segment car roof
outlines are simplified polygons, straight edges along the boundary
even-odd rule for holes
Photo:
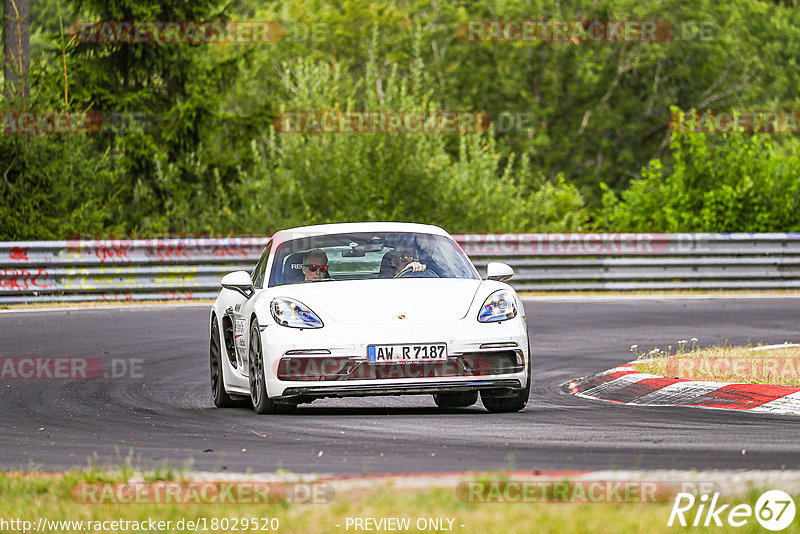
[[[341,223],[306,226],[287,229],[278,232],[272,237],[278,242],[291,240],[296,238],[345,233],[378,232],[409,232],[429,234],[451,237],[445,230],[437,226],[415,223],[393,222],[356,222],[352,223]]]

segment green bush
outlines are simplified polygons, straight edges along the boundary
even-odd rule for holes
[[[4,162],[0,174],[0,240],[25,240],[58,239],[80,232],[96,232],[115,229],[106,221],[110,193],[107,189],[112,177],[111,165],[107,154],[95,152],[83,135],[33,135],[7,134],[0,136],[0,161]]]
[[[788,146],[777,145],[770,135],[737,133],[720,135],[697,133],[674,133],[670,145],[674,162],[672,169],[665,169],[657,158],[642,170],[642,176],[618,195],[605,185],[601,208],[595,214],[594,224],[598,229],[631,232],[783,232],[800,230],[800,158],[797,151],[800,145],[795,139],[787,140]]]
[[[255,165],[243,174],[242,181],[253,189],[255,201],[250,207],[249,219],[259,225],[251,231],[274,229],[291,225],[360,220],[396,220],[439,224],[453,232],[569,231],[578,229],[584,221],[583,202],[579,192],[560,177],[553,183],[540,178],[535,188],[527,189],[519,183],[531,173],[526,158],[500,157],[491,131],[454,134],[330,133],[281,133],[270,127],[268,135],[253,144]],[[428,87],[423,69],[414,69],[410,80],[402,80],[394,73],[383,78],[372,65],[363,81],[343,73],[337,64],[302,60],[285,66],[281,74],[283,82],[282,111],[339,110],[344,112],[392,110],[399,111],[437,111],[431,94],[419,92],[419,87]],[[456,156],[451,156],[447,143],[457,144]]]

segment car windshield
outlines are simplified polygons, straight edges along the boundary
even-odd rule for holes
[[[284,242],[276,249],[269,282],[270,287],[293,283],[390,278],[441,278],[480,279],[479,275],[469,259],[452,239],[444,236],[420,233],[398,232],[382,233],[365,233],[334,234],[301,238]]]

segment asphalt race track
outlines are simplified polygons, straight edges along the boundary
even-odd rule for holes
[[[634,407],[585,400],[563,393],[561,386],[568,380],[612,367],[630,359],[629,347],[675,346],[677,340],[697,337],[703,346],[727,339],[732,343],[776,343],[800,340],[800,299],[793,297],[745,298],[639,298],[631,299],[525,300],[534,354],[534,385],[528,407],[521,413],[497,415],[487,413],[481,406],[441,412],[429,396],[316,401],[287,416],[257,416],[251,409],[214,409],[210,396],[207,329],[208,305],[11,313],[0,313],[0,358],[69,356],[100,358],[108,369],[113,359],[129,363],[140,359],[141,375],[87,380],[4,380],[0,385],[0,466],[6,469],[59,470],[96,464],[115,465],[130,459],[138,467],[166,464],[203,471],[252,472],[377,473],[435,472],[496,469],[547,470],[646,469],[800,469],[800,417],[685,408]]]

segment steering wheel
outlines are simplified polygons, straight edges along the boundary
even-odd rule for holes
[[[413,268],[411,266],[407,266],[396,275],[395,278],[409,277],[430,278],[438,278],[439,276],[432,270],[427,268],[421,271],[413,271]]]

